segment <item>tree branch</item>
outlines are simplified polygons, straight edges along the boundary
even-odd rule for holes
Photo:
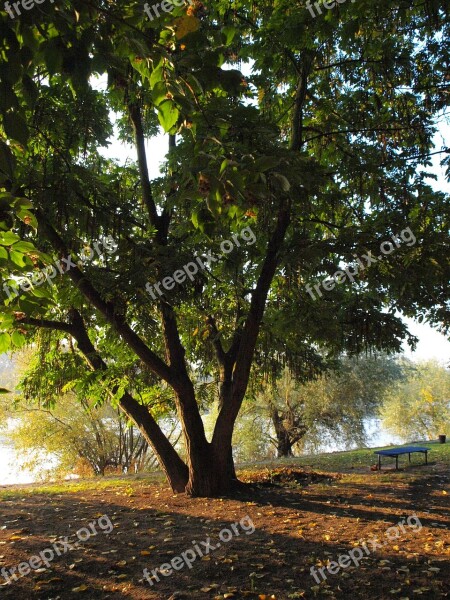
[[[220,334],[217,328],[215,320],[210,314],[207,318],[207,323],[210,329],[210,336],[209,338],[215,348],[217,360],[222,367],[226,359],[226,355],[223,348],[220,338]]]
[[[17,319],[20,323],[32,326],[51,329],[54,330],[63,331],[71,335],[73,334],[73,327],[71,324],[62,322],[43,319],[38,319],[27,317],[22,318]]]
[[[228,402],[223,403],[217,419],[212,441],[212,445],[220,445],[224,443],[231,443],[231,439],[234,423],[240,408],[246,390],[257,341],[269,290],[278,265],[279,255],[290,220],[290,200],[284,200],[279,212],[276,227],[269,241],[267,251],[256,286],[253,292],[249,312],[245,323],[233,372],[231,397]]]
[[[157,211],[152,192],[148,170],[145,146],[145,138],[143,130],[142,120],[140,108],[137,102],[132,103],[130,102],[128,106],[131,120],[134,128],[136,145],[138,157],[138,163],[142,189],[143,201],[148,213],[152,225],[159,231],[160,221]]]
[[[299,151],[303,144],[303,106],[306,98],[308,78],[312,64],[312,56],[305,51],[302,57],[302,63],[300,69],[296,63],[295,58],[291,58],[299,75],[294,104],[294,111],[292,123],[292,133],[290,147],[291,151]]]
[[[78,266],[72,267],[67,272],[68,275],[79,290],[102,314],[105,318],[142,361],[157,375],[173,387],[176,382],[176,379],[170,367],[155,354],[132,329],[125,321],[124,316],[116,313],[114,304],[104,301],[99,293]],[[57,252],[64,256],[69,256],[70,254],[66,245],[58,233],[48,221],[42,212],[37,208],[35,213],[41,226],[50,242]]]
[[[127,416],[132,418],[142,433],[149,442],[158,458],[169,456],[171,462],[177,465],[181,472],[185,472],[186,482],[188,477],[188,470],[186,465],[181,459],[150,413],[147,407],[140,404],[135,400],[131,394],[126,391],[118,401],[120,407]],[[107,371],[107,366],[95,348],[90,339],[83,320],[80,314],[76,309],[71,309],[71,319],[74,331],[73,336],[77,341],[79,350],[86,358],[89,364],[94,371]],[[166,471],[164,460],[160,460],[161,467]],[[118,387],[114,387],[112,391],[114,395],[117,391]]]

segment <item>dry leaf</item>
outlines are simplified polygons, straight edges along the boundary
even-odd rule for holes
[[[79,593],[79,592],[83,592],[88,590],[88,586],[84,584],[81,584],[83,585],[73,588],[72,587],[72,592]]]

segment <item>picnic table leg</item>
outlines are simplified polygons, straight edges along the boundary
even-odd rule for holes
[[[381,455],[378,455],[378,469],[381,470]]]
[[[411,455],[412,454],[408,453],[409,459],[409,464],[411,461]]]
[[[398,455],[396,455],[396,470],[398,470]]]
[[[425,464],[427,465],[428,464],[427,461],[427,450],[425,453]]]

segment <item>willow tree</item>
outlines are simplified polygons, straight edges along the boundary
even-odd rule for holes
[[[444,0],[415,3],[389,0],[340,3],[313,16],[306,6],[285,0],[193,3],[185,6],[169,6],[151,21],[134,1],[73,0],[68,6],[44,3],[13,18],[2,13],[0,171],[2,175],[0,253],[4,306],[0,348],[17,347],[43,329],[52,344],[70,343],[87,363],[69,383],[97,386],[98,394],[118,405],[140,428],[152,446],[174,490],[208,496],[228,491],[234,480],[232,453],[233,430],[254,365],[268,372],[286,364],[301,373],[336,352],[397,349],[408,334],[394,309],[445,322],[448,296],[448,203],[426,182],[436,118],[448,102],[448,33],[449,21]],[[154,394],[141,394],[143,375],[171,393],[183,431],[186,461],[175,452],[153,416]],[[201,415],[204,376],[213,376],[219,387],[219,412],[211,440],[206,438]],[[112,137],[112,118],[121,137],[136,147],[136,164],[121,165],[102,158],[101,150]],[[147,144],[162,129],[167,133],[167,159],[157,179],[148,176],[153,156]],[[319,285],[345,265],[353,275],[328,283],[320,297],[312,298],[305,285]],[[398,243],[397,235],[410,227],[417,243]],[[17,276],[36,275],[12,293]],[[382,242],[388,240],[394,248],[377,260]],[[179,273],[190,263],[199,265],[190,278]],[[46,265],[52,286],[38,274]],[[99,245],[112,238],[114,251]],[[55,379],[66,376],[55,363]],[[126,367],[136,361],[132,376]]]

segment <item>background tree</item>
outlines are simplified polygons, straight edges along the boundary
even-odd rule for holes
[[[128,428],[123,418],[108,405],[95,408],[86,400],[80,401],[72,392],[61,397],[54,408],[46,408],[19,401],[9,413],[10,425],[3,433],[4,438],[10,442],[16,453],[20,467],[31,471],[41,478],[55,477],[62,478],[70,474],[87,475],[103,475],[107,472],[130,470],[135,465],[142,470],[149,462],[147,443],[133,427]]]
[[[52,476],[60,478],[70,474],[89,475],[103,475],[107,472],[140,471],[155,468],[155,458],[143,436],[123,414],[109,402],[98,400],[106,394],[93,394],[91,398],[84,396],[85,390],[72,380],[64,381],[63,377],[80,366],[77,362],[78,355],[66,347],[64,352],[48,353],[45,339],[40,339],[41,347],[23,350],[8,361],[3,360],[11,393],[0,398],[0,428],[4,437],[14,448],[21,467],[32,471],[41,478]],[[176,446],[178,423],[172,416],[164,414],[163,427],[169,438]],[[58,372],[56,360],[61,368],[57,382],[50,378]],[[49,385],[45,388],[40,387],[43,379],[47,379]]]
[[[244,403],[243,413],[239,420],[235,437],[236,451],[244,442],[244,438],[266,440],[263,448],[248,442],[249,450],[259,457],[268,456],[270,443],[275,446],[277,457],[292,457],[295,449],[304,452],[314,451],[328,446],[343,445],[348,448],[365,445],[368,441],[367,425],[370,419],[377,417],[384,398],[393,385],[406,378],[408,370],[406,363],[383,355],[354,358],[344,357],[322,374],[309,381],[297,381],[286,368],[277,380],[264,382],[262,391],[256,394],[256,399]],[[245,456],[248,461],[252,457],[250,453]]]
[[[232,435],[254,365],[268,372],[288,366],[295,375],[342,351],[399,350],[408,334],[395,309],[421,315],[447,326],[449,221],[450,203],[426,181],[436,117],[447,105],[448,45],[449,15],[445,0],[414,4],[389,0],[341,4],[314,19],[305,7],[287,2],[238,0],[231,11],[227,0],[178,8],[149,22],[136,2],[122,0],[109,4],[74,0],[68,9],[57,10],[49,3],[39,7],[39,24],[32,10],[13,20],[2,14],[2,83],[0,269],[4,302],[0,351],[23,344],[41,329],[50,332],[48,342],[57,353],[62,334],[87,364],[70,379],[86,389],[102,389],[139,428],[153,448],[174,490],[208,496],[228,491],[233,484]],[[391,239],[410,226],[418,243],[401,245],[385,259],[372,262],[357,277],[332,287],[318,303],[305,289],[347,265],[355,271],[358,256],[379,254],[381,242]],[[183,432],[185,460],[176,452],[154,418],[152,402],[138,395],[160,380],[175,406]],[[219,411],[211,441],[206,438],[194,368],[219,383]],[[100,150],[112,136],[111,110],[122,138],[134,143],[138,164],[122,166],[101,157]],[[168,135],[168,156],[159,179],[149,180],[146,140],[157,135],[160,125]],[[71,256],[75,266],[52,274],[55,285],[26,283],[14,295],[18,277]],[[197,257],[209,263],[181,286],[169,280],[160,297],[146,292]],[[80,259],[85,244],[98,243],[112,236],[117,248],[85,264]],[[250,225],[257,242],[223,245]],[[108,81],[100,92],[91,85],[96,74]],[[237,69],[248,60],[250,73],[246,77]],[[222,259],[208,262],[209,253]]]
[[[436,361],[426,361],[414,365],[406,381],[393,386],[389,391],[381,411],[383,427],[407,441],[412,440],[428,440],[435,439],[441,434],[450,435],[450,370]]]

